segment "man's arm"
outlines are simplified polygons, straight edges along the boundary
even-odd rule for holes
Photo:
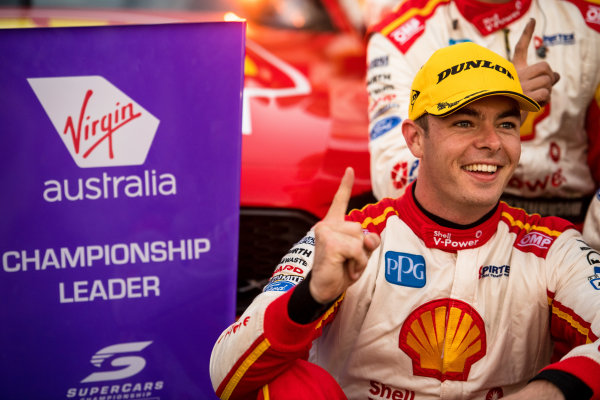
[[[306,359],[313,340],[320,335],[323,325],[332,319],[340,302],[340,297],[362,274],[372,251],[379,245],[379,236],[373,233],[364,234],[359,223],[346,221],[345,215],[351,193],[354,177],[353,170],[348,167],[327,215],[308,235],[297,243],[284,258],[276,270],[270,282],[239,319],[222,333],[214,346],[210,363],[210,371],[214,390],[221,399],[244,398],[255,393],[263,386],[271,381],[298,359]]]
[[[557,400],[565,400],[565,397],[558,387],[547,381],[541,380],[537,380],[530,383],[524,388],[518,392],[503,398],[506,400],[518,400],[522,399],[525,400],[534,399]]]
[[[543,369],[534,379],[542,379],[555,384],[568,399],[600,398],[600,314],[600,252],[589,246],[575,229],[566,229],[552,245],[546,257],[547,269],[547,287],[550,318],[550,334],[556,349],[560,349],[564,356]]]

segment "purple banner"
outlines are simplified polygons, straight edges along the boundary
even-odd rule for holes
[[[213,342],[235,316],[241,137],[241,100],[243,76],[245,24],[240,22],[222,23],[0,30],[0,88],[0,150],[0,221],[0,285],[1,399],[73,399],[108,400],[131,399],[215,399],[207,369]]]

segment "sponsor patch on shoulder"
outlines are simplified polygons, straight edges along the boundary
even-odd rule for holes
[[[531,247],[535,247],[540,249],[547,250],[550,246],[550,245],[554,240],[554,238],[543,233],[539,232],[530,232],[521,238],[517,244],[517,246],[522,248]]]
[[[388,35],[389,39],[395,44],[402,53],[406,53],[413,43],[423,32],[425,28],[424,19],[420,16],[416,16],[411,18],[394,30]]]
[[[263,290],[263,292],[274,291],[285,292],[289,290],[295,286],[295,284],[289,281],[284,281],[280,280],[271,283],[266,286]]]
[[[401,118],[396,116],[392,116],[379,121],[374,125],[370,133],[370,138],[372,140],[388,132],[395,127],[399,125],[402,120]]]

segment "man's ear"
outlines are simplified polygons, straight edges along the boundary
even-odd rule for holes
[[[421,158],[423,153],[423,138],[425,134],[424,130],[419,126],[412,120],[407,119],[402,122],[402,132],[408,147],[412,154],[417,158]]]

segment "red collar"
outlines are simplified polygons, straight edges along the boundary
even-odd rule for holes
[[[475,0],[455,0],[456,5],[461,14],[477,28],[483,36],[487,35],[497,31],[507,26],[520,18],[529,10],[532,0],[513,0],[503,4],[495,4],[485,3]]]
[[[425,215],[415,203],[411,185],[407,189],[404,195],[396,200],[396,208],[400,217],[425,243],[427,247],[440,249],[445,251],[452,252],[479,247],[485,243],[495,234],[501,214],[501,210],[502,206],[498,207],[496,211],[490,218],[475,226],[464,229],[449,228],[438,224]]]

